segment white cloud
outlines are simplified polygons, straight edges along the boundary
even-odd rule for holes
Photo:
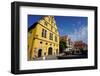
[[[85,42],[86,44],[87,42],[88,36],[87,38],[88,34],[87,30],[88,30],[87,26],[82,26],[77,30],[78,29],[74,29],[74,32],[70,33],[69,36],[72,40],[72,41],[81,40]]]
[[[60,34],[65,32],[64,31],[64,30],[58,27],[58,30]]]

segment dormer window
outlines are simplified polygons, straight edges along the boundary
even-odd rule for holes
[[[53,40],[53,35],[54,34],[50,33],[49,38],[51,40]]]
[[[48,24],[45,20],[44,24],[47,26]]]

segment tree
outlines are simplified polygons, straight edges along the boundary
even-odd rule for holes
[[[66,43],[67,42],[61,41],[60,42],[60,48],[59,46],[60,50],[60,53],[65,52],[63,51],[67,48]]]

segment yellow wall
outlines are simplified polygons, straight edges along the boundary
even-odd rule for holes
[[[47,17],[43,17],[38,23],[35,28],[31,30],[32,32],[30,36],[30,33],[28,33],[29,37],[28,35],[28,60],[34,60],[32,59],[38,57],[38,50],[41,49],[42,49],[42,55],[43,57],[45,52],[46,54],[47,57],[48,55],[48,51],[49,47],[52,47],[53,51],[52,50],[52,55],[57,55],[56,49],[58,49],[58,54],[59,52],[59,33],[56,25],[53,25],[57,23],[52,23],[52,21],[55,22],[55,20],[52,20],[54,19],[50,16],[45,16]],[[42,37],[42,29],[43,29],[47,30],[47,34],[46,38]],[[50,33],[54,34],[53,35],[53,40],[50,40],[49,37]],[[55,42],[55,36],[57,36],[57,42]],[[45,23],[46,21],[48,25],[45,25]],[[42,43],[43,44],[40,43],[41,41]],[[51,29],[52,26],[52,31]]]

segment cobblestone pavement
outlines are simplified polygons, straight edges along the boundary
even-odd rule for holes
[[[82,58],[87,58],[87,56],[85,55],[65,55],[63,52],[62,54],[56,55],[48,55],[50,56],[36,58],[35,60],[51,60],[64,59],[69,59]]]
[[[57,56],[55,55],[49,55],[49,56],[36,58],[35,60],[57,60]]]
[[[46,58],[42,57],[37,58],[34,60],[57,60],[58,59],[57,56],[61,56],[65,54],[63,53],[62,53],[58,55],[51,55],[44,57]]]

